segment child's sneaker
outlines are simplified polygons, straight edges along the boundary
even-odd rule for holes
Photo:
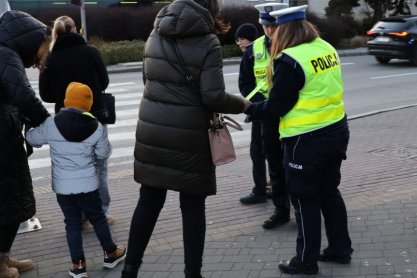
[[[84,262],[80,260],[79,264],[72,264],[72,265],[69,271],[69,275],[74,278],[79,278],[88,277],[86,270],[86,267],[85,262]]]
[[[111,253],[106,253],[105,251],[105,254],[103,266],[104,268],[108,268],[110,269],[116,267],[118,263],[125,259],[126,255],[126,249],[124,246],[120,245],[118,245],[115,251]]]

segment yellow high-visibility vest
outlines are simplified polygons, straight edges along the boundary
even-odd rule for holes
[[[305,85],[299,93],[299,99],[293,108],[285,115],[281,117],[279,129],[281,138],[289,137],[298,135],[313,131],[340,121],[345,116],[343,97],[343,84],[340,61],[339,57],[335,49],[328,43],[320,38],[314,39],[314,41],[283,50],[282,52],[289,56],[299,63],[303,70],[305,75]]]
[[[268,65],[270,56],[267,49],[265,45],[265,35],[255,40],[253,44],[254,64],[254,74],[256,81],[256,88],[259,88],[259,92],[263,94],[265,98],[269,97],[268,85],[267,70]]]

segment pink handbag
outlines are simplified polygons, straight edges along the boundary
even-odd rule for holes
[[[232,138],[228,130],[227,125],[238,130],[243,130],[240,124],[231,118],[227,116],[221,114],[213,113],[213,119],[211,122],[211,126],[208,131],[210,145],[212,157],[213,164],[217,166],[226,164],[231,162],[235,160],[236,156],[233,143]]]

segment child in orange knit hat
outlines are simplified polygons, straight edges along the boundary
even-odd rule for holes
[[[111,146],[103,127],[90,112],[93,100],[92,91],[87,85],[72,81],[67,88],[63,107],[55,117],[50,117],[38,127],[28,131],[25,138],[33,147],[40,147],[45,144],[49,144],[52,164],[52,187],[57,196],[57,200],[65,217],[67,240],[70,251],[72,263],[69,272],[70,277],[87,277],[84,251],[82,245],[82,214],[84,214],[93,226],[105,254],[103,268],[113,268],[126,257],[126,248],[115,244],[112,238],[107,220],[103,210],[99,192],[99,180],[96,170],[96,164],[98,160],[107,159],[111,153]]]

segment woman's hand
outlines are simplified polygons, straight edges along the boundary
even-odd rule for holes
[[[244,108],[243,112],[244,114],[252,103],[250,101],[246,99],[244,99]]]

